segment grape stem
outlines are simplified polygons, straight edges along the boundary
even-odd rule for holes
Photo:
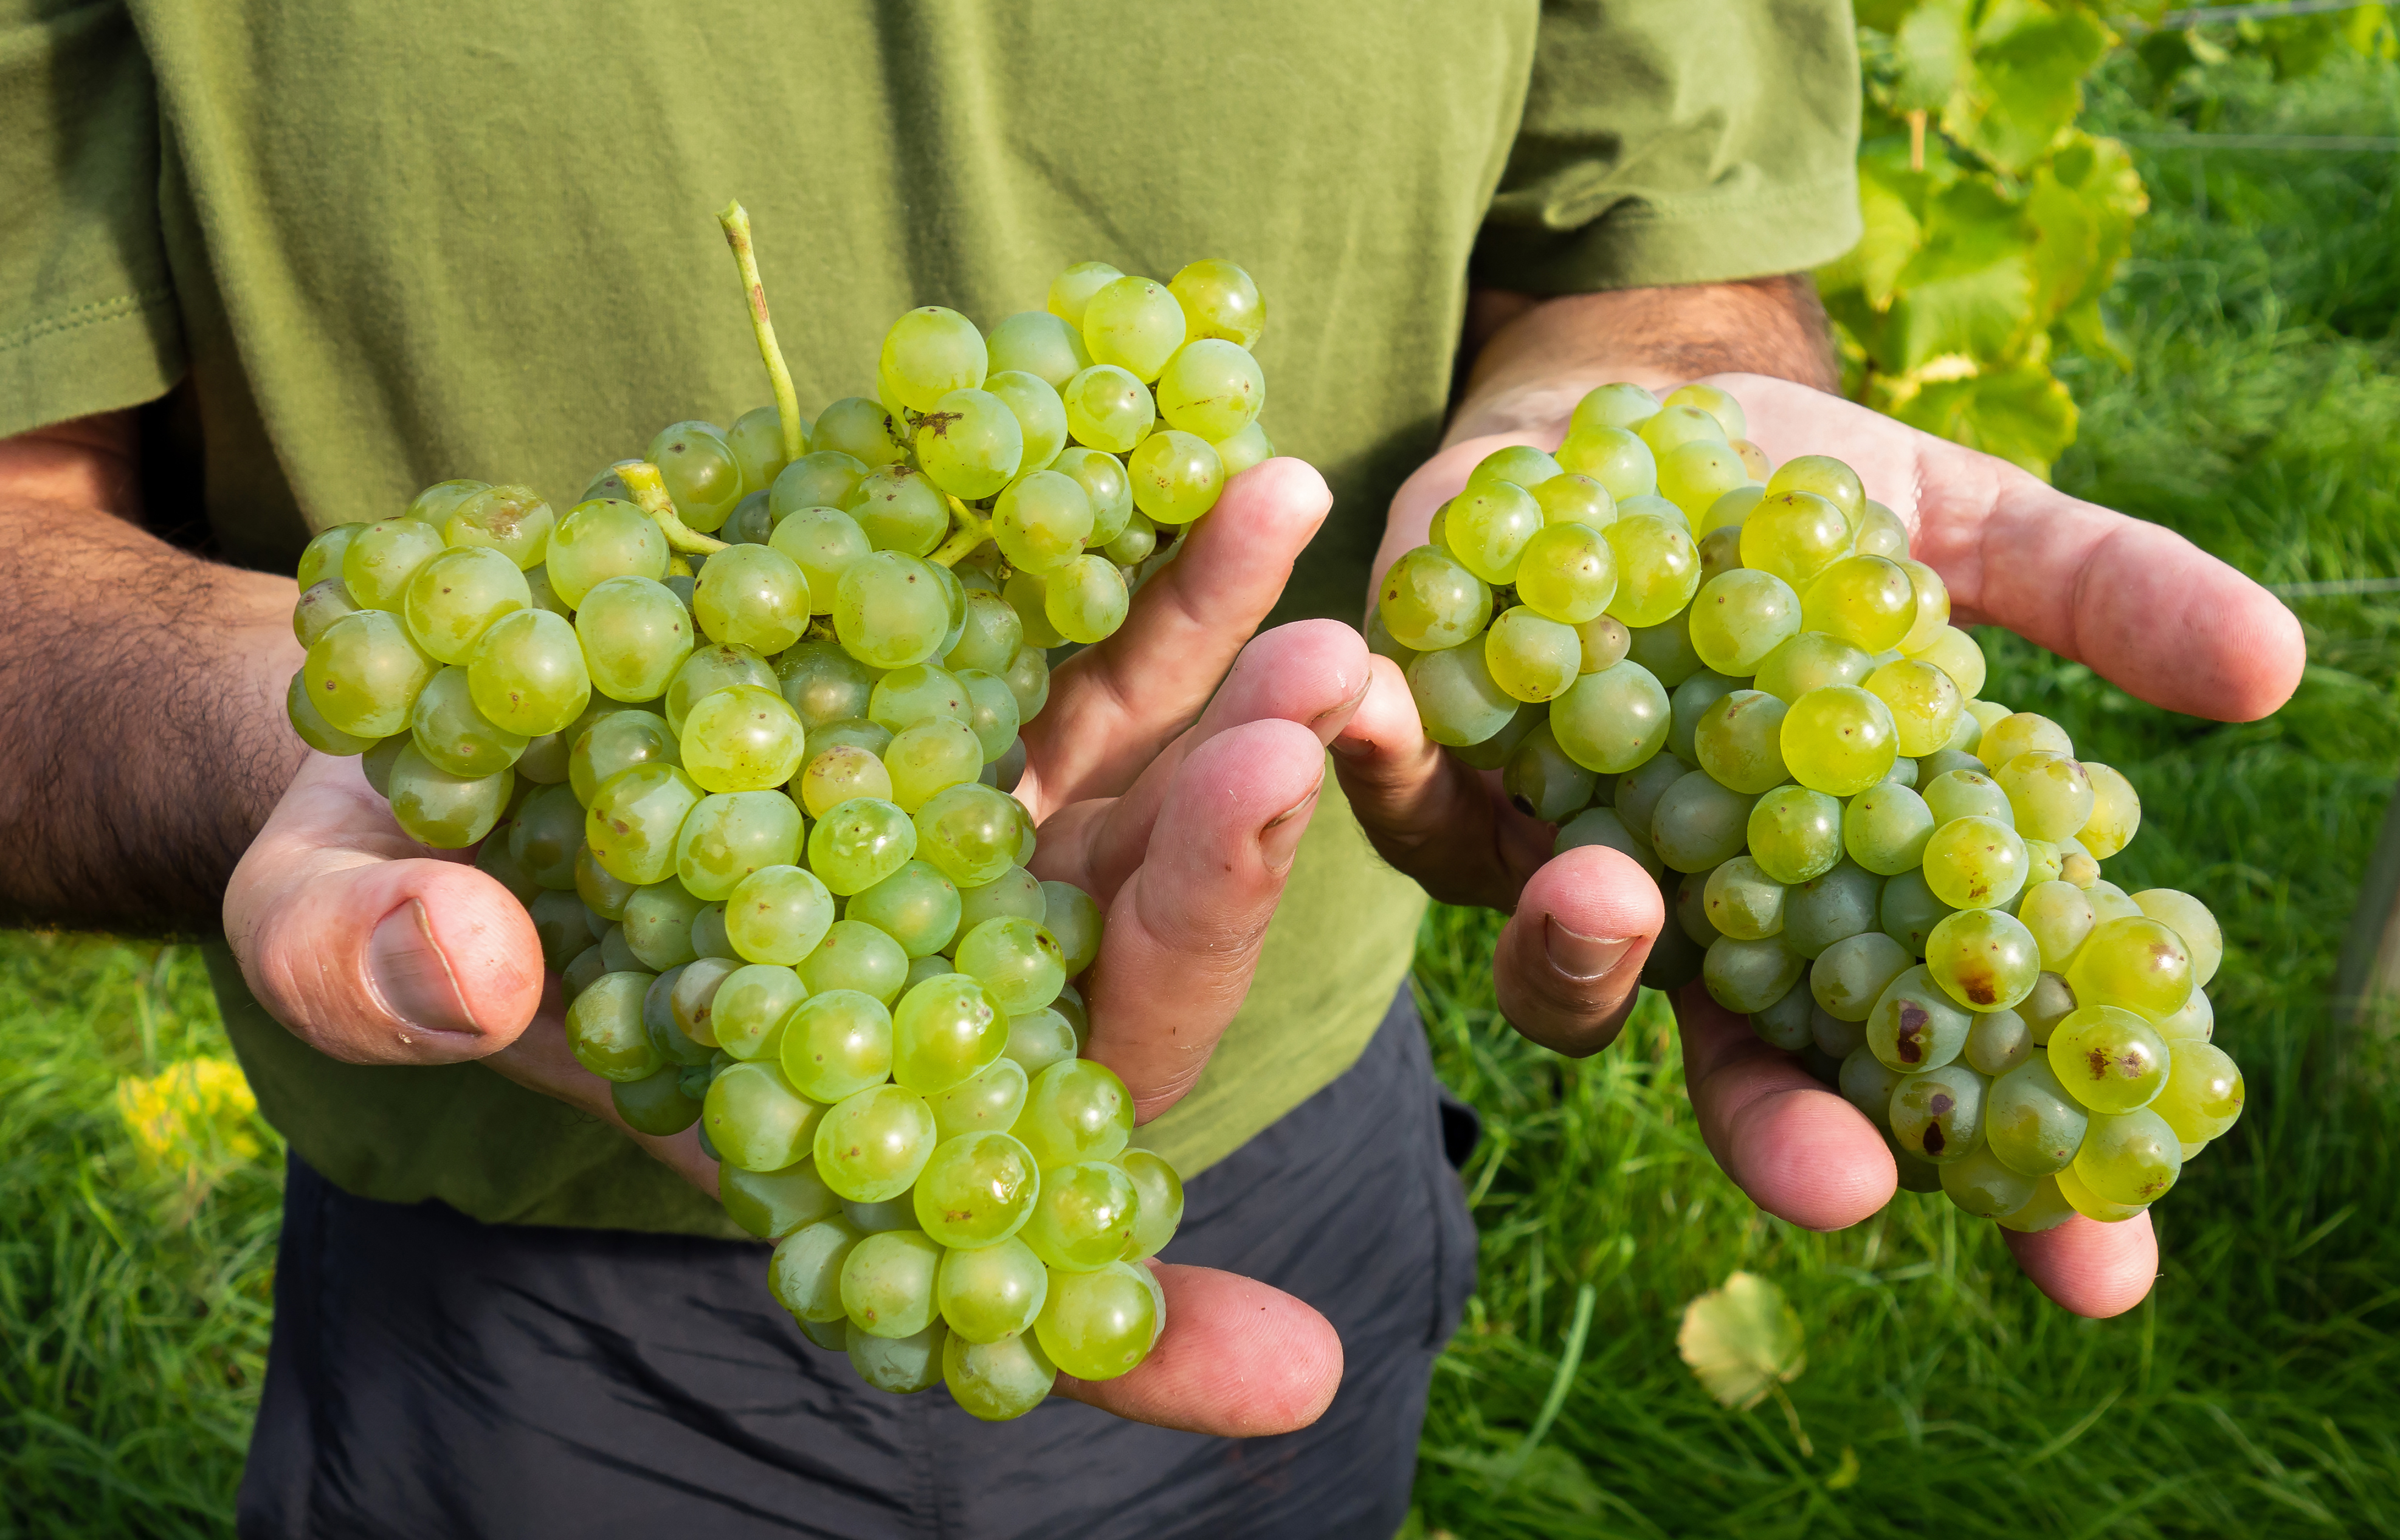
[[[636,505],[652,517],[664,534],[672,551],[689,554],[709,554],[728,549],[728,543],[691,529],[682,522],[665,489],[657,465],[645,461],[634,461],[616,466],[617,474]]]
[[[785,462],[800,458],[807,451],[795,386],[772,326],[755,252],[748,215],[738,200],[730,203],[718,217],[743,283],[755,336],[772,387],[780,421],[781,445]]]
[[[953,533],[926,559],[949,568],[992,538],[989,518],[976,513],[957,498],[945,494],[952,513]]]

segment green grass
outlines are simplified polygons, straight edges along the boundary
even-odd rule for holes
[[[1428,920],[1417,974],[1443,1074],[1485,1112],[1488,1135],[1468,1172],[1483,1233],[1482,1286],[1438,1377],[1412,1529],[1464,1536],[2400,1534],[2400,1168],[2382,1122],[2393,1111],[2393,1047],[2380,1032],[2346,1041],[2325,998],[2366,856],[2400,764],[2400,603],[2300,600],[2314,667],[2298,699],[2270,723],[2230,729],[2148,710],[2079,669],[1993,635],[1994,697],[2052,715],[2143,789],[2145,829],[2109,873],[2129,889],[2165,882],[2209,896],[2228,930],[2218,1033],[2248,1071],[2249,1112],[2159,1210],[2163,1274],[2148,1303],[2116,1322],[2080,1322],[2045,1304],[2014,1273],[1990,1228],[1914,1195],[1847,1233],[1816,1236],[1760,1215],[1713,1167],[1692,1125],[1670,1020],[1654,999],[1610,1053],[1572,1064],[1526,1045],[1496,1019],[1488,986],[1489,917],[1446,910]],[[146,1155],[116,1106],[116,1085],[225,1047],[198,960],[189,950],[0,934],[0,1535],[224,1534],[263,1363],[280,1171],[271,1134],[243,1122]],[[2085,417],[2060,484],[2173,526],[2267,581],[2400,574],[2400,183],[2388,157],[2210,156],[2202,170],[2181,151],[2142,157],[2156,204],[2112,307],[2133,369],[2066,361]],[[2275,85],[2252,62],[2216,68],[2161,104],[2121,61],[2094,99],[2099,126],[2156,132],[2166,118],[2249,132],[2400,133],[2394,72],[2345,61],[2316,79]],[[1683,1304],[1739,1267],[1777,1280],[1806,1320],[1809,1367],[1791,1388],[1793,1411],[1725,1412],[1698,1389],[1672,1345]],[[1560,1362],[1584,1289],[1590,1325],[1571,1377]],[[1525,1437],[1554,1395],[1557,1413],[1535,1446]]]

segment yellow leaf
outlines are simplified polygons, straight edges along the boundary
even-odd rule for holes
[[[1800,1319],[1775,1283],[1739,1270],[1730,1275],[1721,1288],[1698,1297],[1687,1305],[1677,1338],[1680,1354],[1706,1390],[1721,1404],[1742,1411],[1759,1405],[1776,1384],[1792,1383],[1805,1370],[1804,1329]]]

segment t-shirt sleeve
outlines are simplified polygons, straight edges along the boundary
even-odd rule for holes
[[[1845,0],[1545,0],[1522,121],[1473,253],[1477,284],[1539,294],[1733,279],[1806,269],[1843,254],[1861,234],[1855,168],[1861,99],[1855,28]]]
[[[159,225],[159,121],[153,79],[131,21],[115,0],[0,0],[0,197],[7,206],[0,223],[0,438],[85,415],[139,404],[166,394],[184,370],[183,341]]]

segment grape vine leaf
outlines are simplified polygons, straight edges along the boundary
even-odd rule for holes
[[[1719,1289],[1699,1295],[1687,1304],[1678,1334],[1678,1351],[1701,1384],[1721,1404],[1739,1411],[1756,1407],[1779,1384],[1793,1382],[1806,1367],[1803,1324],[1778,1287],[1766,1278],[1737,1270]]]
[[[1898,76],[1890,91],[1893,109],[1903,112],[1940,110],[1949,101],[1969,61],[1970,48],[1967,0],[1925,0],[1900,20],[1891,33]]]
[[[1994,0],[1976,27],[1972,67],[1948,102],[1943,116],[1943,131],[2011,175],[2028,170],[2080,113],[2082,102],[2081,79],[2097,64],[2113,35],[2098,17],[2078,6],[2047,4],[2042,0]]]
[[[1885,408],[1891,416],[1925,430],[2006,459],[2042,476],[2075,438],[2079,413],[2070,393],[2041,361],[2029,360],[2009,367],[1981,370],[1965,377],[1928,381]]]

